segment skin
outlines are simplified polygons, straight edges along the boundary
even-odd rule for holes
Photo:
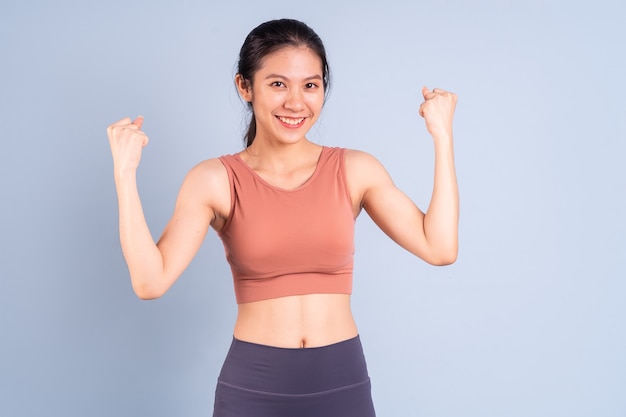
[[[173,215],[158,242],[154,242],[146,223],[137,189],[136,174],[143,147],[148,144],[148,138],[142,130],[143,117],[133,120],[125,118],[109,126],[108,134],[114,162],[114,173],[119,205],[120,235],[123,253],[128,266],[134,291],[142,300],[161,297],[182,273],[202,244],[209,226],[220,231],[230,214],[230,189],[226,170],[217,158],[203,161],[189,171],[180,189]],[[382,165],[372,156],[356,150],[345,150],[346,177],[355,219],[363,209],[385,233],[402,247],[434,266],[455,262],[458,249],[458,191],[454,166],[452,124],[457,99],[455,94],[439,89],[430,90],[424,86],[422,93],[424,100],[418,109],[434,142],[435,168],[433,192],[428,210],[424,213],[395,185]],[[319,117],[324,102],[321,63],[316,54],[304,47],[286,47],[266,56],[252,80],[245,80],[238,75],[235,80],[240,96],[252,104],[257,123],[257,134],[252,145],[240,154],[244,162],[269,183],[288,190],[298,187],[313,175],[322,147],[307,140],[306,134]],[[309,294],[239,304],[234,334],[238,339],[279,347],[310,347],[323,346],[356,336],[358,331],[350,310],[350,296],[343,294]],[[296,126],[283,123],[286,119],[300,123]]]

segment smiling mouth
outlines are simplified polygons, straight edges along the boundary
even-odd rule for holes
[[[280,121],[291,126],[297,126],[301,124],[305,119],[305,117],[295,118],[291,118],[280,116],[276,116]]]

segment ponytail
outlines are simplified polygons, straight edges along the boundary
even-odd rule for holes
[[[256,135],[256,121],[254,113],[252,112],[251,118],[245,137],[246,143],[246,147],[249,147],[253,142]]]

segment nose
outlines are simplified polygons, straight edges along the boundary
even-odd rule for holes
[[[305,106],[303,98],[302,93],[299,89],[290,89],[284,103],[284,108],[295,112],[299,112],[303,110]]]

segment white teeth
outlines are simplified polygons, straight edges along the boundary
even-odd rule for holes
[[[285,123],[291,125],[297,125],[301,123],[305,118],[301,118],[295,119],[291,118],[287,118],[279,116],[278,115],[279,120],[280,120]]]

